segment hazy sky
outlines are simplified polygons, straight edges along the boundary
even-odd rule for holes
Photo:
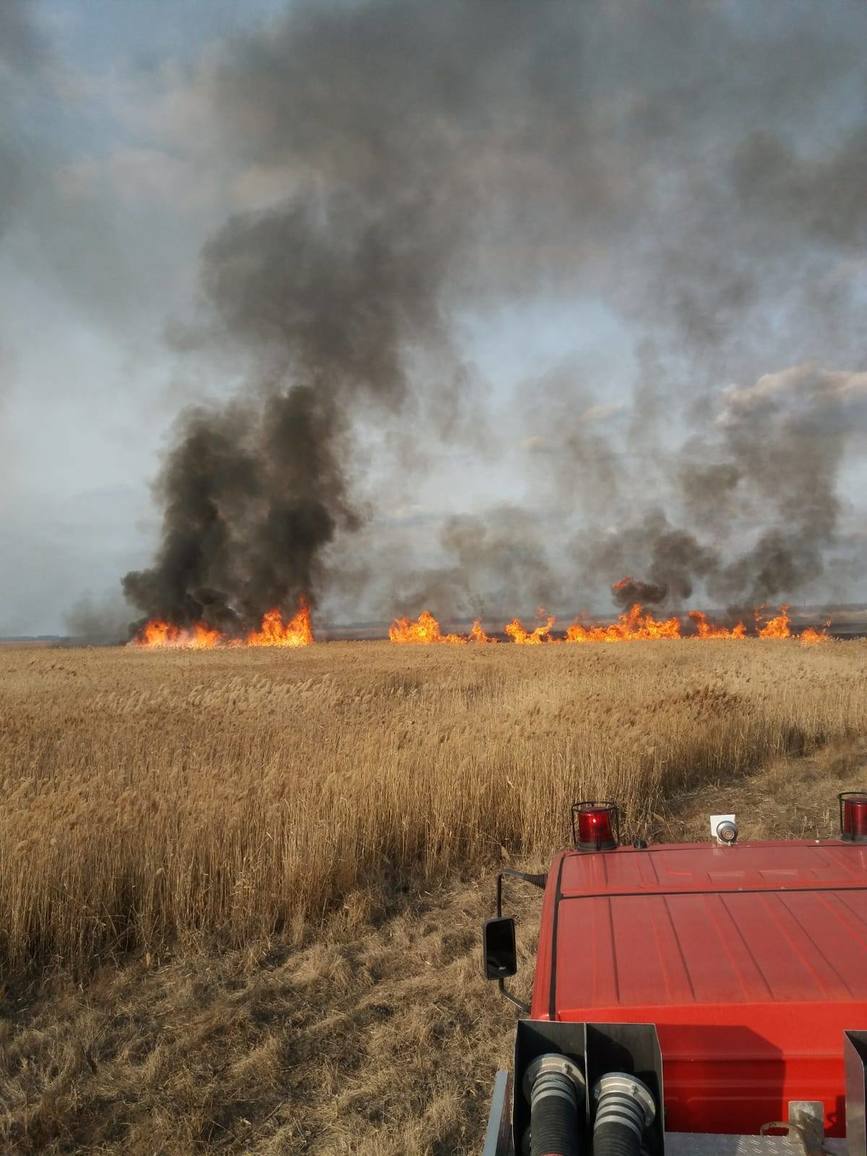
[[[649,30],[632,3],[599,5],[599,41],[574,68],[592,114],[584,156],[571,159],[582,191],[597,167],[607,183],[587,212],[562,212],[569,192],[523,217],[509,201],[508,261],[495,219],[475,234],[484,276],[465,264],[450,289],[449,330],[473,387],[459,434],[425,436],[425,402],[398,421],[358,416],[352,488],[370,516],[356,539],[336,542],[335,565],[361,551],[407,573],[442,562],[441,523],[448,515],[490,514],[501,504],[524,510],[541,533],[553,582],[575,609],[600,603],[600,591],[577,588],[588,567],[576,559],[574,513],[605,528],[629,507],[629,495],[603,501],[600,462],[616,474],[621,455],[639,495],[666,506],[668,482],[657,466],[699,421],[711,430],[726,420],[725,396],[798,364],[857,376],[865,367],[865,211],[867,156],[866,10],[855,2],[684,4],[691,40],[666,55],[682,26]],[[65,615],[83,597],[117,599],[120,577],[152,558],[161,519],[150,488],[179,411],[198,398],[232,396],[250,372],[247,355],[217,337],[209,346],[188,337],[202,318],[200,251],[231,214],[251,214],[282,201],[298,180],[295,165],[311,164],[309,145],[269,156],[255,146],[260,124],[244,125],[246,95],[228,97],[222,70],[250,44],[294,51],[285,0],[0,0],[0,635],[64,631]],[[845,397],[853,428],[834,476],[842,537],[858,547],[799,593],[806,597],[867,597],[863,572],[866,493],[863,385],[856,377],[797,389],[799,398]],[[337,575],[324,600],[339,617],[352,617],[352,598]],[[389,5],[306,3],[303,9],[350,13]],[[266,119],[269,87],[249,98]],[[402,474],[402,428],[414,467]],[[383,592],[361,601],[380,611]],[[532,276],[515,273],[522,263],[540,267]],[[540,22],[556,7],[571,8],[542,2]],[[707,337],[709,317],[723,332]],[[736,278],[748,266],[754,285]]]
[[[217,172],[196,129],[197,112],[177,70],[207,54],[211,43],[237,26],[239,15],[255,21],[269,6],[252,3],[87,0],[11,5],[3,0],[0,24],[1,164],[19,175],[0,179],[0,431],[0,633],[62,631],[64,614],[82,593],[119,589],[120,575],[152,548],[155,516],[148,488],[167,429],[192,383],[165,347],[166,321],[187,306],[195,287],[197,252],[208,232],[242,196],[231,187],[240,174]],[[17,8],[21,37],[11,27]]]

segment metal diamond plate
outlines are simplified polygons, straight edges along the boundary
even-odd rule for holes
[[[665,1146],[666,1156],[795,1156],[803,1156],[803,1145],[797,1141],[790,1141],[788,1137],[728,1136],[721,1135],[668,1133],[666,1137]]]
[[[794,1153],[803,1156],[803,1148],[799,1141],[785,1137],[732,1136],[720,1135],[667,1133],[665,1143],[666,1156],[790,1156]],[[846,1140],[825,1139],[823,1151],[830,1156],[847,1156]]]

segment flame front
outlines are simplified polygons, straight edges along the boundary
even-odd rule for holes
[[[829,641],[829,636],[826,629],[820,630],[811,627],[807,627],[801,633],[799,637],[801,643],[806,646],[815,645]]]
[[[758,637],[764,639],[783,639],[791,637],[790,620],[788,613],[789,606],[785,605],[779,608],[778,614],[770,619],[764,626],[759,627],[759,616],[762,610],[756,611],[756,621]]]
[[[416,620],[412,620],[407,617],[395,619],[389,629],[389,637],[392,642],[403,643],[438,644],[444,641],[439,622],[429,611],[422,611]]]
[[[162,620],[151,620],[144,627],[137,638],[133,641],[133,645],[144,647],[205,649],[217,646],[221,638],[220,632],[209,628],[200,622],[189,629],[176,627]]]
[[[747,636],[747,628],[743,622],[739,622],[731,629],[712,625],[708,620],[706,614],[700,611],[688,611],[688,617],[696,624],[696,637],[700,639],[741,639]]]
[[[574,643],[611,642],[680,638],[681,634],[680,621],[675,617],[662,620],[654,618],[651,612],[643,610],[641,604],[635,604],[626,612],[620,615],[616,622],[606,626],[585,626],[577,622],[572,624],[566,631],[565,641]]]
[[[762,627],[758,626],[760,610],[756,612],[757,632],[759,637],[765,639],[787,639],[793,637],[790,625],[788,606],[782,606],[777,615],[773,617]],[[827,629],[830,625],[829,619],[824,628],[820,630],[813,627],[807,627],[797,636],[802,645],[808,646],[820,644],[829,640]]]
[[[443,634],[438,620],[428,611],[423,611],[416,620],[403,617],[394,620],[389,628],[389,639],[396,643],[465,645],[469,642],[478,643],[497,642],[486,634],[479,619],[474,621],[469,635],[462,635],[454,633]]]
[[[575,620],[559,638],[552,634],[555,618],[539,610],[540,623],[529,629],[516,617],[503,628],[505,635],[517,645],[535,645],[558,643],[613,643],[647,640],[687,639],[708,640],[742,640],[748,636],[747,626],[741,621],[731,627],[713,624],[702,610],[690,610],[686,616],[694,627],[684,635],[681,619],[676,616],[659,619],[637,602],[612,623],[591,626]],[[314,643],[309,606],[303,597],[294,616],[285,620],[279,608],[265,612],[259,628],[240,638],[226,635],[202,623],[182,628],[160,619],[150,620],[128,645],[140,648],[174,648],[207,649],[218,647],[302,647]],[[495,644],[499,639],[487,633],[477,618],[468,633],[445,633],[432,613],[424,609],[416,619],[401,617],[393,620],[387,635],[392,642],[404,644],[442,645]],[[809,626],[796,635],[792,630],[788,606],[784,605],[762,625],[763,606],[755,610],[755,637],[765,640],[798,638],[805,647],[829,641],[830,619],[821,630]]]
[[[528,628],[516,617],[502,629],[512,642],[521,645],[536,645],[556,643],[615,643],[635,641],[682,639],[693,640],[742,640],[748,637],[748,628],[742,620],[730,627],[711,623],[706,613],[694,609],[686,614],[694,629],[684,634],[681,619],[676,616],[660,619],[637,603],[613,622],[605,625],[586,625],[577,621],[572,623],[562,636],[556,637],[552,634],[555,618],[539,611],[544,620],[534,628]],[[428,611],[423,611],[417,619],[401,618],[395,620],[388,631],[391,641],[401,643],[438,643],[497,642],[496,638],[486,634],[479,620],[475,621],[468,635],[442,633],[437,619]],[[798,637],[804,645],[813,645],[829,640],[828,631],[808,627],[797,636],[792,633],[787,605],[766,623],[760,624],[761,608],[755,612],[756,622],[755,636],[761,639],[786,639]]]
[[[284,624],[281,612],[277,609],[269,610],[263,617],[259,631],[250,632],[244,641],[244,645],[262,647],[298,647],[310,645],[314,640],[311,624],[309,608],[306,601],[301,599],[298,612]]]
[[[302,598],[297,613],[285,623],[279,609],[270,610],[263,616],[259,630],[250,632],[242,639],[228,637],[200,622],[189,628],[176,627],[162,620],[150,620],[139,632],[129,645],[140,648],[173,648],[206,649],[225,646],[296,647],[311,645],[314,641],[308,604]]]
[[[548,615],[547,620],[532,630],[528,631],[517,618],[505,626],[504,630],[514,643],[525,645],[538,645],[551,640],[550,633],[555,621],[554,617]]]

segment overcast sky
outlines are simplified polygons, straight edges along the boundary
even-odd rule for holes
[[[498,506],[523,510],[542,536],[548,580],[514,587],[526,599],[566,585],[559,602],[575,609],[605,605],[605,589],[580,588],[591,568],[574,551],[581,517],[598,533],[626,514],[632,494],[601,500],[600,462],[630,474],[639,497],[678,503],[657,464],[701,424],[713,430],[751,404],[756,381],[800,365],[848,376],[797,381],[798,410],[834,397],[834,422],[851,424],[832,478],[840,506],[839,540],[828,546],[830,564],[794,596],[863,599],[867,471],[864,466],[865,242],[867,83],[864,6],[856,2],[688,4],[691,41],[666,61],[674,30],[633,21],[634,4],[599,5],[599,43],[574,68],[593,114],[585,158],[572,158],[579,183],[598,165],[609,183],[586,213],[542,205],[552,231],[510,204],[508,261],[495,221],[472,234],[479,256],[455,273],[445,314],[473,398],[456,434],[425,433],[425,404],[381,423],[365,412],[356,421],[352,492],[368,515],[354,539],[337,539],[323,605],[347,621],[355,609],[340,570],[361,552],[401,571],[400,598],[412,597],[406,574],[444,564],[440,526],[449,516],[480,515],[489,531]],[[231,214],[254,214],[284,200],[311,154],[294,144],[273,156],[247,141],[242,97],[230,106],[223,70],[248,46],[276,44],[291,57],[294,29],[284,0],[0,0],[0,635],[64,632],[70,609],[83,598],[119,601],[120,577],[152,560],[161,518],[150,489],[179,412],[197,399],[230,397],[245,385],[250,358],[229,341],[188,339],[203,317],[200,252]],[[762,261],[743,309],[731,273]],[[383,583],[373,580],[358,597],[371,613],[384,611]],[[356,12],[389,5],[306,3],[305,10]],[[260,113],[272,90],[264,87],[251,98]],[[531,278],[515,272],[522,263],[540,267]],[[404,474],[403,436],[414,463]],[[723,331],[706,336],[708,317]],[[734,172],[730,191],[716,180]],[[530,550],[526,566],[544,565]]]

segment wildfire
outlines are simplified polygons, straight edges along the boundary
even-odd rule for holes
[[[297,613],[284,624],[281,612],[277,609],[269,610],[263,617],[259,631],[250,632],[244,641],[244,645],[263,647],[298,647],[310,645],[314,640],[311,624],[309,608],[306,602],[302,599]]]
[[[162,620],[151,620],[146,624],[133,644],[141,647],[186,648],[202,649],[215,647],[219,643],[221,636],[219,631],[213,630],[199,622],[189,629],[176,627]]]
[[[811,627],[806,627],[799,636],[801,644],[806,646],[819,644],[829,641],[829,636],[826,630],[818,630]]]
[[[760,610],[756,612],[757,632],[759,637],[765,639],[785,639],[793,637],[788,612],[788,606],[782,606],[777,615],[773,617],[762,627],[757,626]],[[820,644],[829,640],[827,628],[830,624],[830,619],[824,629],[819,630],[812,627],[807,627],[797,636],[802,645],[808,646]]]
[[[763,626],[759,627],[759,615],[761,610],[756,612],[757,637],[764,639],[782,639],[791,637],[790,621],[788,613],[788,606],[784,605],[780,609],[777,615],[773,617]]]
[[[604,626],[587,627],[579,623],[573,623],[566,631],[565,641],[574,643],[611,642],[677,638],[681,637],[680,621],[675,617],[662,620],[654,618],[651,612],[643,610],[641,604],[635,604],[626,612],[620,615],[615,623]]]
[[[415,621],[405,617],[395,619],[389,629],[389,637],[392,642],[398,643],[463,645],[469,642],[478,643],[489,643],[497,641],[486,634],[479,620],[474,621],[469,635],[462,635],[454,633],[443,634],[438,620],[428,611],[423,611]]]
[[[540,610],[538,615],[545,620],[532,629],[526,628],[517,617],[504,627],[504,632],[515,644],[536,645],[564,642],[569,643],[614,643],[645,640],[675,639],[718,640],[742,640],[748,637],[748,628],[742,620],[730,627],[712,623],[703,611],[691,610],[687,615],[694,628],[684,633],[680,617],[657,618],[637,602],[613,622],[605,625],[586,625],[577,621],[571,624],[562,636],[552,634],[555,618]],[[470,642],[497,642],[496,638],[486,634],[479,620],[475,621],[469,634],[443,634],[438,621],[429,611],[423,611],[417,619],[401,618],[394,620],[388,632],[392,642],[432,644],[444,643],[463,644]],[[808,627],[796,636],[792,631],[787,606],[783,606],[767,623],[761,626],[760,617],[763,608],[757,609],[755,636],[761,639],[786,639],[798,637],[804,645],[813,645],[829,640],[828,631]]]
[[[142,648],[178,648],[203,649],[221,646],[248,646],[293,647],[310,645],[314,640],[311,624],[309,608],[305,601],[301,600],[298,611],[292,618],[284,622],[280,609],[270,610],[263,616],[259,630],[250,632],[244,639],[229,638],[219,631],[199,622],[190,628],[177,627],[161,620],[150,620],[131,642],[131,646]]]
[[[708,622],[707,615],[700,611],[688,611],[688,617],[695,623],[696,629],[695,637],[702,639],[741,639],[747,636],[747,628],[743,622],[739,622],[731,629],[715,626]]]
[[[551,640],[550,633],[555,621],[554,617],[548,616],[546,621],[530,631],[526,630],[520,621],[516,618],[504,628],[506,634],[510,636],[513,642],[522,645],[537,645]]]
[[[679,639],[717,640],[722,639],[742,640],[748,636],[747,626],[741,621],[730,627],[711,623],[704,612],[692,609],[686,616],[693,626],[684,633],[680,617],[658,618],[638,601],[613,622],[602,625],[587,625],[576,620],[559,637],[552,634],[555,618],[539,610],[540,623],[529,629],[516,617],[503,628],[506,636],[517,645],[536,645],[555,643],[613,643],[644,640]],[[182,628],[160,619],[150,620],[128,645],[140,648],[172,648],[209,649],[217,647],[302,647],[314,643],[309,604],[301,598],[296,614],[286,620],[278,608],[265,612],[259,628],[240,638],[227,635],[202,623]],[[487,634],[479,619],[474,621],[468,633],[445,633],[432,613],[426,609],[415,619],[401,617],[393,620],[387,635],[392,642],[432,645],[496,644],[499,638]],[[755,610],[755,637],[762,639],[798,639],[806,647],[829,641],[830,619],[821,630],[810,626],[796,634],[792,631],[788,605],[784,605],[762,625],[763,606]]]

